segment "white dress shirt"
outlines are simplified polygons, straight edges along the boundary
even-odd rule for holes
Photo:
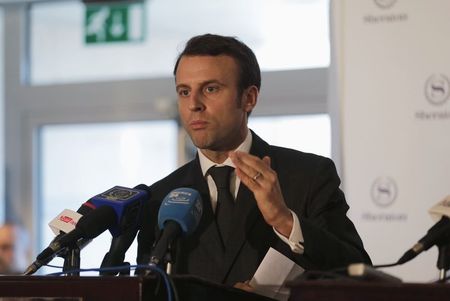
[[[207,174],[207,172],[211,166],[230,166],[236,168],[229,157],[222,164],[218,164],[210,160],[198,149],[199,158],[203,176],[206,178],[209,189],[211,203],[214,213],[217,206],[217,189],[214,181],[211,176]],[[302,244],[304,242],[301,227],[297,215],[291,210],[290,210],[293,217],[293,227],[289,237],[286,237],[273,228],[274,232],[279,236],[282,241],[289,245],[292,251],[298,254],[302,254],[304,252],[304,248]],[[230,191],[234,197],[236,199],[239,188],[241,182],[234,171],[231,173],[230,186]],[[249,129],[247,135],[243,143],[235,150],[243,152],[249,153],[252,142],[252,135]]]

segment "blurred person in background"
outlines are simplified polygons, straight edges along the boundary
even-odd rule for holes
[[[9,275],[20,274],[26,269],[29,253],[29,238],[28,234],[24,228],[18,224],[8,222],[1,226],[0,227],[0,275]]]

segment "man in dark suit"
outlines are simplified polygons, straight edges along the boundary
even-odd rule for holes
[[[256,105],[261,83],[260,71],[255,55],[246,45],[234,38],[208,34],[192,38],[179,56],[174,69],[179,113],[182,123],[198,150],[196,158],[151,186],[152,195],[145,211],[144,221],[138,237],[138,263],[148,263],[157,230],[157,214],[160,203],[171,190],[181,187],[190,187],[199,191],[203,200],[203,214],[198,227],[192,236],[178,240],[173,273],[195,275],[214,281],[231,285],[251,279],[269,248],[273,247],[305,268],[325,270],[344,266],[354,262],[371,263],[354,225],[346,216],[348,208],[343,192],[339,189],[340,181],[333,163],[330,159],[289,149],[269,145],[246,127],[248,116]],[[224,196],[215,174],[218,166],[221,171],[227,169],[228,198]]]

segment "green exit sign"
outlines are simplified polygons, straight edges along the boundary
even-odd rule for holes
[[[86,5],[84,30],[85,34],[85,42],[88,44],[93,44],[135,41],[144,41],[145,23],[145,12],[143,3],[135,3],[133,4],[118,4]]]

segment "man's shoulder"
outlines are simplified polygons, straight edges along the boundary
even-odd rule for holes
[[[336,169],[333,161],[329,158],[317,154],[305,152],[285,147],[269,144],[253,132],[254,142],[253,140],[254,154],[261,156],[261,157],[267,155],[271,158],[274,167],[279,170],[291,171],[294,170],[300,170],[306,173],[309,173],[315,170],[324,168],[332,171]]]
[[[305,152],[298,150],[293,149],[274,145],[269,145],[270,152],[274,159],[278,159],[282,161],[290,162],[302,162],[307,163],[316,164],[320,162],[330,162],[332,159],[317,154]]]
[[[319,173],[332,174],[337,174],[337,170],[333,161],[329,158],[317,154],[305,152],[289,148],[270,145],[270,156],[275,170],[280,174],[284,174],[310,177]]]
[[[253,146],[256,152],[260,154],[265,154],[269,155],[273,159],[278,159],[281,161],[289,161],[294,160],[295,162],[300,161],[315,163],[323,161],[331,161],[331,159],[312,153],[305,152],[298,150],[290,148],[274,145],[268,143],[256,134],[257,133],[252,132],[253,136]]]

